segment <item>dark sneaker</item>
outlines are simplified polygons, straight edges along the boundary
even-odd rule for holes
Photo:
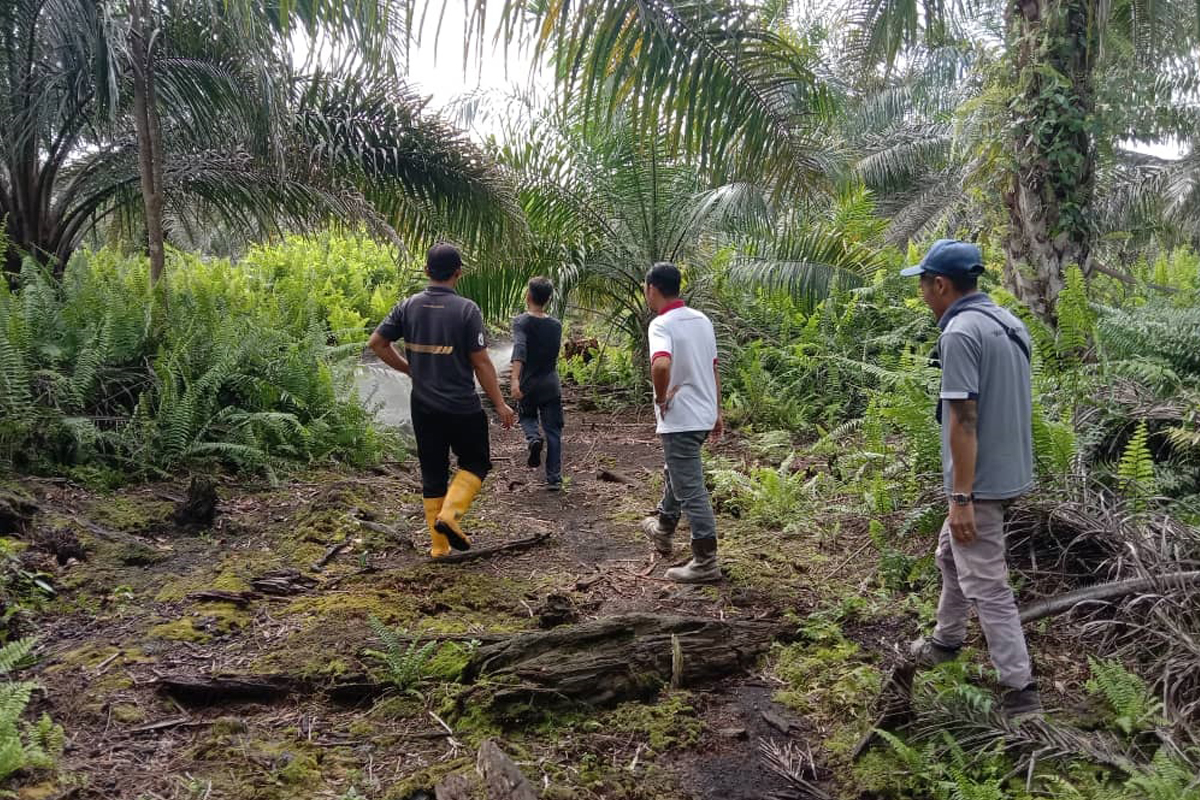
[[[1002,699],[1002,711],[1006,719],[1016,722],[1023,718],[1043,715],[1044,711],[1037,684],[1030,684],[1021,690],[1012,689],[1005,692]]]
[[[527,467],[534,468],[540,466],[541,462],[541,452],[543,445],[542,440],[536,440],[528,444],[528,454]]]
[[[558,492],[562,490],[562,484],[561,480],[557,481],[551,481],[547,483],[547,487],[548,491],[554,492]]]
[[[928,639],[921,637],[910,644],[910,656],[919,669],[927,669],[935,667],[943,663],[957,659],[961,647],[948,647],[931,638]]]

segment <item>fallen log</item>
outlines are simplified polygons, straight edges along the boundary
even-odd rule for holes
[[[233,702],[250,702],[269,703],[284,698],[296,688],[296,682],[288,676],[270,675],[220,675],[212,676],[190,675],[163,676],[156,682],[158,691],[188,705],[199,706],[210,706]]]
[[[1069,611],[1083,603],[1106,602],[1125,597],[1129,595],[1161,589],[1175,589],[1189,587],[1200,588],[1200,571],[1187,571],[1163,575],[1123,580],[1099,584],[1063,594],[1028,605],[1020,614],[1021,623],[1027,623]]]
[[[519,634],[501,642],[480,647],[464,669],[463,680],[469,684],[483,677],[515,679],[516,684],[502,688],[493,697],[493,703],[501,707],[516,703],[565,701],[600,706],[631,699],[647,699],[671,682],[673,666],[679,670],[679,680],[685,686],[707,682],[752,668],[758,656],[784,631],[781,626],[771,622],[725,621],[704,618],[638,613],[610,617],[550,630]],[[671,637],[676,637],[681,660],[674,655]]]
[[[543,542],[550,537],[550,532],[543,532],[531,537],[484,548],[474,548],[470,551],[454,552],[448,555],[429,559],[432,564],[455,564],[489,557],[502,552],[512,552],[527,549]]]

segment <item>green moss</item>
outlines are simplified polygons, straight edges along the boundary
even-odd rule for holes
[[[320,621],[322,625],[348,619],[363,621],[372,615],[389,624],[411,620],[415,615],[414,600],[411,596],[387,589],[375,588],[360,588],[339,592],[328,592],[317,595],[301,597],[293,601],[281,611],[282,615],[305,615]]]
[[[471,644],[455,642],[445,642],[438,648],[436,652],[425,665],[423,672],[426,677],[446,681],[458,681],[464,668],[470,660],[475,648]]]
[[[221,717],[214,721],[210,727],[210,732],[216,736],[228,736],[247,732],[248,728],[246,722],[240,718],[234,717]]]
[[[150,500],[137,497],[116,496],[96,501],[87,511],[87,517],[101,526],[124,532],[142,532],[170,521],[174,508],[170,502]]]
[[[473,770],[473,759],[466,757],[444,761],[433,765],[391,786],[383,800],[407,800],[418,792],[432,793],[433,787],[449,774],[462,770]]]
[[[687,692],[668,692],[663,693],[654,703],[646,704],[633,702],[622,704],[598,718],[602,730],[612,733],[628,733],[637,736],[639,740],[646,741],[654,752],[661,753],[671,749],[691,747],[698,743],[704,731],[704,724],[696,715],[691,694]]]
[[[137,724],[145,721],[146,717],[145,713],[140,707],[130,704],[117,704],[112,707],[112,718],[118,722],[129,725]]]
[[[869,710],[880,690],[882,677],[878,669],[866,661],[858,646],[844,638],[836,628],[811,626],[805,629],[811,634],[818,633],[818,638],[787,645],[776,645],[772,652],[775,673],[787,686],[775,693],[775,700],[803,714],[810,715],[825,723],[835,731],[833,738],[839,738],[836,733],[848,726],[858,728],[869,715]]]
[[[195,628],[193,619],[188,616],[178,620],[153,626],[147,632],[147,637],[173,641],[206,642],[210,639],[210,635]]]
[[[286,786],[300,786],[320,783],[322,774],[316,759],[312,755],[298,754],[286,760],[286,764],[274,771],[274,776]]]
[[[195,614],[195,624],[206,630],[211,630],[221,634],[227,634],[240,629],[250,624],[252,617],[248,612],[233,603],[221,602],[206,602],[197,603]]]
[[[411,695],[397,695],[380,699],[370,710],[369,716],[378,719],[393,720],[410,718],[422,715],[425,711],[422,702]],[[377,726],[365,720],[360,720],[374,731]]]
[[[182,600],[192,593],[208,589],[236,592],[249,591],[251,587],[243,571],[245,568],[244,563],[237,566],[225,566],[214,577],[205,572],[200,574],[192,573],[180,576],[167,582],[160,588],[155,597],[156,602],[168,602]]]

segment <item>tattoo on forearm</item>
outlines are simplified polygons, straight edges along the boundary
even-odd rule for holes
[[[971,434],[975,434],[977,426],[977,402],[974,400],[956,400],[951,402],[952,409],[956,420],[961,428],[965,431]]]

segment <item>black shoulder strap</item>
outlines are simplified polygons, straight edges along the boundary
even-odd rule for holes
[[[999,317],[986,309],[976,306],[966,306],[958,310],[954,316],[966,312],[974,312],[982,314],[992,320],[1003,329],[1009,339],[1015,343],[1025,357],[1027,361],[1031,361],[1031,353],[1028,346],[1020,336],[1016,329],[1006,323]]]

